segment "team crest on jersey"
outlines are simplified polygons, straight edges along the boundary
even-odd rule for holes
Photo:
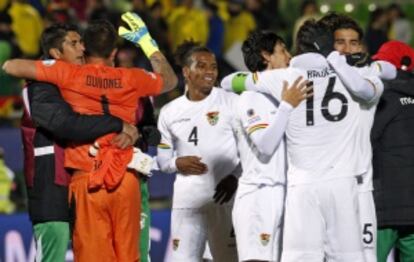
[[[178,239],[173,239],[173,250],[176,251],[178,249],[180,240]]]
[[[209,122],[209,124],[213,126],[216,125],[219,119],[219,112],[217,111],[213,111],[215,112],[209,112],[206,114],[208,122]]]
[[[269,243],[270,239],[270,234],[269,234],[264,233],[260,234],[260,240],[263,246],[265,246]]]

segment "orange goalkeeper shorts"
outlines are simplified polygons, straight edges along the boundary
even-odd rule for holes
[[[73,175],[69,188],[69,199],[71,207],[74,208],[73,246],[74,258],[76,262],[127,262],[140,261],[139,247],[140,221],[140,196],[140,185],[137,176],[132,173],[127,172],[118,187],[110,191],[104,188],[92,191],[88,191],[88,179],[90,174],[78,171]]]

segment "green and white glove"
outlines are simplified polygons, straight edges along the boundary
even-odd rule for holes
[[[124,26],[120,26],[118,29],[119,36],[135,44],[136,45],[140,46],[143,51],[148,58],[153,54],[158,51],[159,51],[159,47],[155,41],[151,36],[148,31],[148,29],[142,19],[136,14],[132,12],[125,12],[121,17],[123,21],[127,23],[130,29],[125,28]]]

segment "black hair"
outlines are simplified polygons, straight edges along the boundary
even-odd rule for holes
[[[181,67],[190,66],[193,61],[191,59],[192,54],[199,52],[204,52],[213,53],[211,50],[206,47],[201,45],[199,42],[195,42],[192,40],[187,40],[182,43],[182,44],[178,46],[176,51],[174,55],[177,66],[178,65]]]
[[[50,58],[49,52],[51,48],[56,48],[61,51],[63,51],[62,46],[63,43],[65,38],[69,31],[70,32],[76,32],[80,34],[79,28],[76,25],[70,24],[57,23],[52,25],[44,30],[41,36],[41,46],[43,54],[42,55],[43,58]]]
[[[368,24],[368,27],[372,26],[373,23],[379,19],[377,18],[379,18],[386,13],[386,10],[383,8],[379,8],[375,9],[372,13],[371,11]]]
[[[333,32],[337,30],[344,29],[351,29],[357,32],[358,34],[358,39],[361,41],[363,38],[364,34],[362,29],[357,22],[350,17],[345,15],[338,14],[334,12],[331,12],[320,19],[319,22],[323,23],[330,27]]]
[[[1,11],[3,12],[0,12],[0,23],[9,24],[9,25],[12,24],[12,19],[10,15],[5,11]]]
[[[317,4],[315,0],[305,0],[301,3],[300,8],[300,15],[303,15],[305,10],[307,6],[312,5],[316,7],[317,9]]]
[[[400,5],[396,3],[391,3],[387,8],[388,11],[395,10],[398,12],[399,17],[403,18],[407,17],[406,16],[402,9]]]
[[[316,37],[315,33],[325,34],[329,35],[330,34],[333,38],[333,34],[331,28],[331,27],[324,23],[318,22],[314,19],[309,19],[301,26],[297,34],[296,43],[297,44],[296,49],[296,54],[298,55],[303,53],[312,52],[318,52],[314,43],[315,37]]]
[[[262,55],[263,51],[267,52],[271,55],[274,51],[274,48],[277,43],[284,43],[283,39],[275,33],[270,31],[266,31],[256,30],[251,33],[246,40],[242,43],[242,50],[245,63],[247,67],[251,72],[262,71],[266,69],[267,65]]]
[[[158,8],[162,8],[163,6],[161,2],[157,0],[158,1],[155,1],[151,6],[150,4],[149,10],[152,11],[153,11]]]
[[[101,19],[91,21],[88,26],[84,32],[83,39],[85,46],[85,51],[86,55],[98,57],[103,58],[109,58],[112,52],[116,48],[117,42],[117,33],[113,25],[107,20]]]

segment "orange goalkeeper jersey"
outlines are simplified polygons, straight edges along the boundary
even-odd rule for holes
[[[36,80],[53,83],[59,87],[64,98],[72,107],[76,112],[84,114],[93,114],[108,113],[132,124],[135,120],[135,114],[139,97],[159,94],[163,84],[161,76],[141,69],[133,68],[117,68],[111,67],[101,64],[76,65],[56,60],[36,61]],[[65,151],[65,167],[88,172],[95,171],[96,167],[95,159],[88,154],[90,144],[72,144]],[[114,173],[119,173],[119,170],[126,170],[126,165],[132,156],[132,150],[115,150],[110,150],[123,160],[122,168]],[[102,159],[103,155],[99,153],[98,157],[103,164],[107,158]],[[104,136],[107,140],[105,144],[109,145],[108,140],[112,137]],[[105,155],[109,155],[107,149],[102,151],[106,151]]]

